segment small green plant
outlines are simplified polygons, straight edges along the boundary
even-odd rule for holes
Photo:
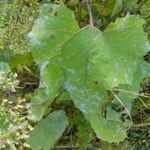
[[[19,82],[17,79],[17,74],[12,72],[11,71],[8,64],[1,62],[0,65],[0,88],[1,92],[0,96],[0,149],[13,149],[11,150],[23,149],[28,146],[25,142],[28,137],[27,133],[31,128],[28,122],[27,116],[28,112],[28,104],[26,100],[22,98],[18,98],[15,100],[11,99],[8,95],[10,95],[12,92],[13,94],[16,92],[16,88],[18,88]]]
[[[0,149],[13,149],[11,150],[23,149],[27,147],[29,147],[25,142],[28,137],[28,130],[32,129],[31,128],[25,115],[23,114],[27,112],[26,101],[25,99],[18,99],[17,102],[13,102],[7,99],[3,99],[1,102],[0,111]]]

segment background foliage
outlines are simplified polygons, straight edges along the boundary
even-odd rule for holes
[[[0,97],[1,102],[0,113],[0,141],[1,149],[30,149],[29,146],[33,149],[48,149],[52,148],[71,149],[96,149],[100,148],[105,149],[136,149],[148,149],[150,141],[149,124],[150,105],[149,101],[150,89],[150,82],[149,78],[141,79],[150,73],[149,68],[150,56],[148,50],[148,43],[147,39],[150,35],[150,0],[100,0],[102,1],[94,0],[89,1],[93,16],[93,21],[95,28],[91,27],[85,27],[89,22],[89,13],[86,5],[79,0],[64,0],[60,1],[56,0],[0,0],[0,90],[1,88]],[[118,68],[122,67],[120,72],[112,67],[119,62]],[[101,90],[101,95],[93,94],[96,90]],[[96,95],[103,100],[100,104],[97,101]],[[128,78],[125,77],[127,67],[133,71],[127,72]],[[97,112],[101,112],[100,119],[92,116],[97,116]],[[116,142],[121,141],[126,137],[125,140],[118,144],[105,142]],[[91,69],[86,68],[87,60]],[[109,56],[113,56],[114,59],[107,60]],[[126,53],[120,52],[120,48],[124,51],[127,49]],[[37,138],[41,144],[36,144]],[[113,81],[114,77],[117,77],[117,81]],[[101,30],[101,35],[96,28]],[[134,16],[139,14],[141,18]],[[103,65],[103,69],[97,67]],[[116,135],[116,129],[119,130],[120,130]],[[91,66],[93,62],[96,67]],[[79,78],[79,82],[74,80]],[[84,100],[89,98],[89,102]],[[39,140],[39,136],[44,137]],[[145,65],[144,70],[141,66]],[[132,66],[135,62],[136,66]],[[105,80],[101,79],[105,76]],[[129,82],[132,86],[128,86]],[[95,96],[93,100],[91,96]],[[101,128],[103,132],[98,130]],[[48,13],[50,16],[46,17]],[[105,40],[106,43],[101,42]],[[68,51],[72,49],[71,53]],[[117,86],[119,88],[112,88]],[[99,60],[103,57],[102,61]],[[106,130],[106,126],[109,131]],[[47,134],[48,130],[50,134]]]

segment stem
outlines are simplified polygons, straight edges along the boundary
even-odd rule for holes
[[[93,17],[91,8],[89,2],[88,4],[88,0],[83,0],[83,3],[86,3],[86,5],[89,15],[89,25],[92,27],[94,27],[93,21]]]

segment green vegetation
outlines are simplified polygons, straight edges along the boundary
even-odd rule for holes
[[[147,150],[150,146],[150,116],[150,48],[149,42],[150,30],[150,24],[149,0],[84,0],[30,0],[2,0],[0,8],[0,90],[0,149],[11,149],[15,150],[20,149],[46,150],[55,149],[78,149],[83,150],[90,149],[115,150],[123,149],[136,150],[140,149]]]

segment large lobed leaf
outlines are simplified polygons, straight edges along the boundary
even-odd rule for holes
[[[34,113],[37,117],[37,120],[40,120],[44,114],[45,110],[59,92],[59,89],[64,85],[66,89],[70,94],[76,107],[85,115],[85,117],[91,124],[98,137],[109,142],[116,142],[123,141],[126,136],[126,128],[124,123],[120,119],[116,112],[109,107],[108,114],[104,119],[102,111],[104,106],[108,101],[107,90],[111,90],[115,87],[132,87],[132,88],[126,90],[137,90],[141,79],[150,75],[149,64],[144,63],[142,57],[148,50],[148,42],[145,34],[142,28],[143,20],[136,16],[128,15],[126,17],[119,19],[114,23],[110,24],[103,33],[96,28],[88,26],[78,31],[79,30],[71,11],[69,10],[63,5],[55,6],[57,5],[43,5],[40,12],[40,16],[37,20],[30,34],[29,34],[31,43],[33,47],[32,53],[35,60],[40,65],[41,78],[42,80],[39,88],[35,94],[32,101]],[[43,94],[46,98],[42,97]]]
[[[69,91],[76,106],[78,108],[83,112],[85,116],[89,121],[94,129],[98,137],[104,140],[111,142],[116,142],[124,140],[126,136],[126,132],[124,124],[121,122],[113,121],[103,117],[98,111],[104,106],[101,104],[105,98],[106,93],[104,91],[113,89],[113,87],[117,87],[121,84],[125,84],[130,86],[137,91],[137,85],[139,85],[140,80],[135,83],[132,81],[136,80],[135,75],[138,68],[139,70],[139,65],[143,64],[143,56],[148,50],[148,42],[145,34],[142,28],[143,20],[135,16],[126,15],[126,17],[118,20],[114,23],[110,24],[107,28],[103,33],[96,28],[88,26],[81,30],[77,33],[69,40],[64,44],[63,48],[64,68],[65,84],[65,88]],[[150,70],[143,70],[140,75],[141,80],[144,75],[150,75]]]

